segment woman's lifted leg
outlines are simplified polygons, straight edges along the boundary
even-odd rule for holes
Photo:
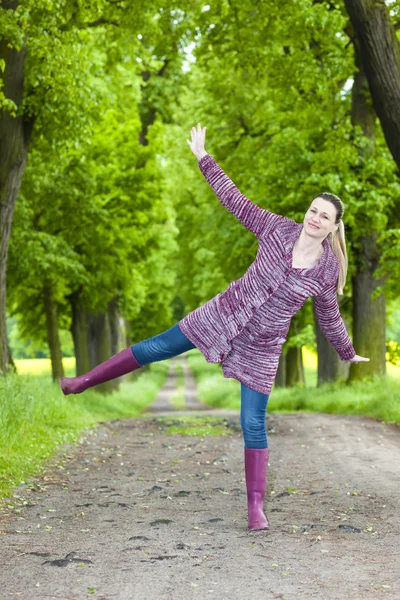
[[[62,391],[65,395],[80,393],[91,387],[119,377],[135,370],[147,364],[168,359],[178,355],[195,347],[195,346],[183,333],[180,329],[177,323],[174,326],[158,335],[149,338],[122,350],[87,373],[83,375],[71,378],[64,377],[59,380]]]

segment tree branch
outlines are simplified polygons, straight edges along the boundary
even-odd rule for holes
[[[88,27],[96,27],[100,25],[107,24],[113,25],[119,27],[120,25],[119,23],[115,21],[109,20],[103,17],[101,17],[96,20],[92,22],[84,23]]]

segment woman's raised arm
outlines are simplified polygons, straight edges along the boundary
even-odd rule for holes
[[[201,128],[199,123],[196,130],[195,126],[191,130],[192,142],[186,140],[197,158],[199,167],[203,174],[221,202],[245,227],[251,231],[259,238],[269,231],[275,228],[285,217],[271,212],[258,206],[241,193],[231,180],[218,165],[212,156],[207,153],[204,148],[206,127]]]

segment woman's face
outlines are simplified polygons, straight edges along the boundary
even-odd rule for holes
[[[336,207],[329,201],[319,197],[317,198],[313,200],[305,215],[303,223],[306,233],[313,237],[324,238],[330,233],[334,233],[340,225],[335,223],[336,216],[337,214]]]

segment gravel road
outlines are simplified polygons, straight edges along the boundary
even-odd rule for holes
[[[50,599],[80,600],[91,598],[101,600],[282,599],[363,600],[400,597],[399,486],[400,428],[367,418],[305,413],[267,415],[270,454],[265,507],[270,524],[269,531],[248,532],[243,460],[243,446],[238,413],[206,409],[196,400],[195,385],[183,356],[172,360],[168,381],[153,406],[142,418],[105,422],[86,432],[76,446],[64,446],[55,460],[49,461],[45,472],[17,488],[12,503],[17,508],[1,519],[1,599],[45,600]],[[178,414],[218,417],[224,435],[185,435],[168,433],[168,426],[179,425]],[[184,360],[187,411],[175,411],[168,399],[173,392],[174,366],[177,360]]]

